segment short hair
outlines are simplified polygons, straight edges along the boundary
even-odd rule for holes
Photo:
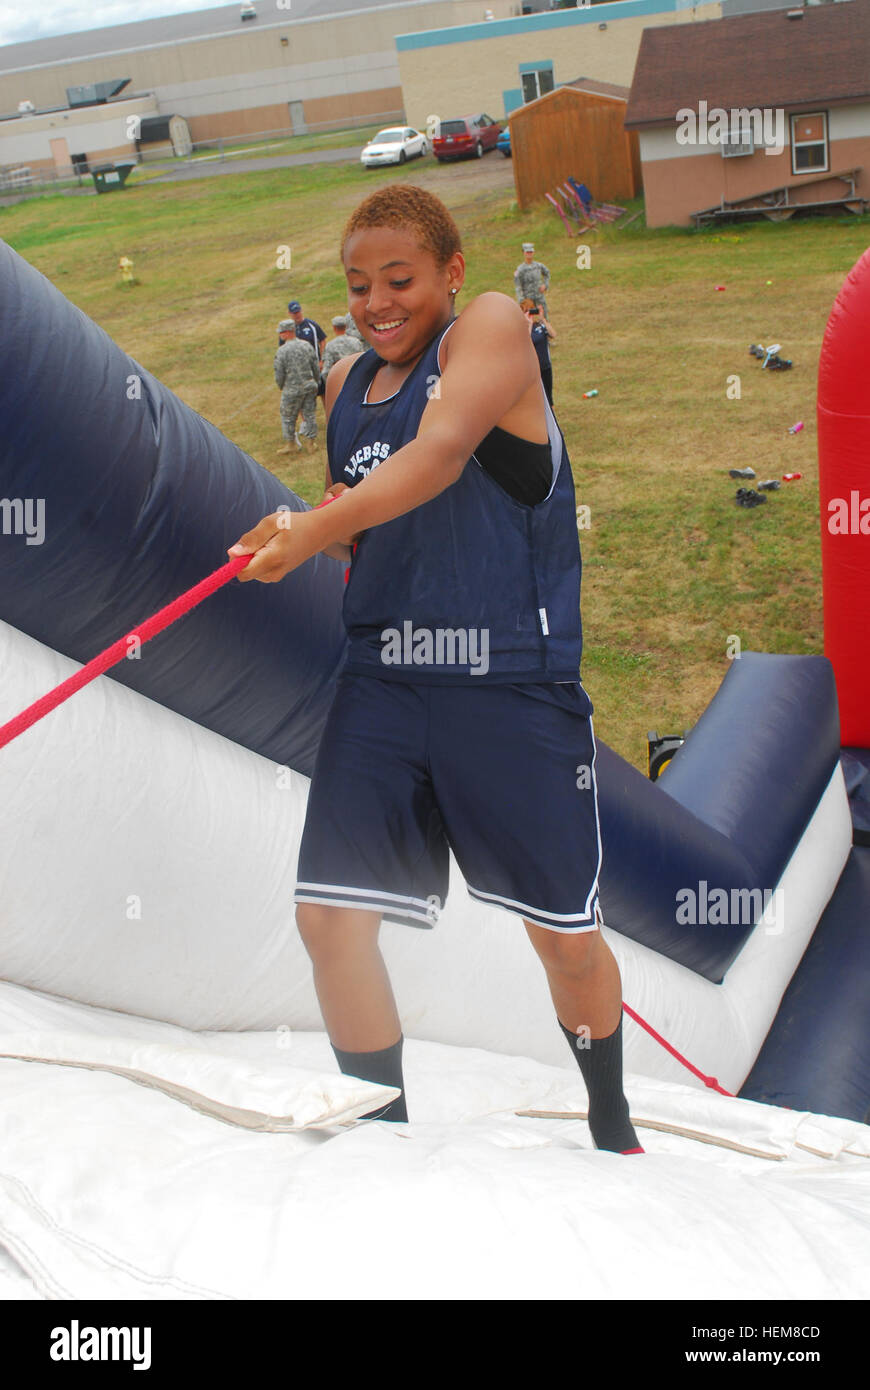
[[[415,233],[421,247],[431,253],[439,267],[445,266],[452,256],[462,250],[460,234],[453,217],[439,198],[415,185],[393,185],[377,190],[364,199],[351,215],[342,234],[341,255],[343,259],[346,242],[353,233],[366,228],[395,227]]]

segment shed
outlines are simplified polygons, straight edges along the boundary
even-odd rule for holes
[[[642,187],[638,136],[623,129],[629,89],[581,77],[515,110],[510,117],[511,146],[518,207],[526,209],[570,176],[584,182],[598,201],[615,201],[636,197]]]

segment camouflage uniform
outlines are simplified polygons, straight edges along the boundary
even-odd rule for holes
[[[331,368],[341,358],[361,351],[365,346],[356,336],[352,336],[347,332],[330,340],[325,347],[323,357],[322,374],[325,381]]]
[[[307,342],[291,338],[280,346],[275,356],[274,367],[276,383],[282,388],[280,408],[283,437],[288,441],[293,439],[298,415],[302,413],[301,434],[313,440],[317,438],[316,402],[320,376],[316,350]]]
[[[514,274],[515,289],[517,301],[521,302],[524,298],[532,299],[541,307],[544,318],[549,318],[546,302],[544,295],[549,288],[550,272],[544,264],[537,261],[528,264],[524,261],[517,268]]]
[[[355,338],[361,345],[361,350],[366,350],[368,346],[363,337],[352,316],[348,313],[345,320],[346,322],[346,335],[351,338]]]

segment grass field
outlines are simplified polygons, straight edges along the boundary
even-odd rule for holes
[[[0,234],[135,358],[302,496],[312,502],[321,497],[326,449],[302,460],[279,458],[278,392],[271,377],[276,325],[292,295],[324,326],[347,305],[337,250],[343,220],[366,192],[396,178],[421,183],[446,200],[462,232],[469,273],[458,306],[487,288],[510,292],[522,240],[532,239],[553,276],[548,308],[559,339],[553,349],[555,403],[575,473],[578,502],[590,507],[591,526],[580,533],[583,553],[584,682],[596,707],[596,734],[645,771],[647,729],[679,734],[700,716],[727,671],[735,637],[744,649],[811,654],[822,650],[815,400],[818,353],[830,308],[848,270],[870,242],[870,218],[831,218],[694,231],[645,229],[642,217],[629,228],[589,236],[591,268],[577,269],[575,244],[549,209],[520,213],[515,206],[510,162],[493,153],[482,161],[441,168],[428,159],[393,171],[329,165],[240,174],[164,186],[144,184],[104,197],[47,197],[0,211]],[[796,470],[804,475],[749,512],[736,507],[728,468],[750,465],[761,479]],[[769,373],[747,354],[750,342],[776,342],[795,363],[791,372]],[[133,258],[138,284],[122,288],[116,265],[121,254]],[[276,247],[291,246],[291,270],[277,269]],[[728,378],[740,377],[740,399],[727,398]],[[800,419],[805,429],[791,437],[786,427]]]

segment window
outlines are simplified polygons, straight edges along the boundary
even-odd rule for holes
[[[825,172],[829,168],[827,112],[791,115],[792,173]]]
[[[531,71],[522,72],[521,76],[524,104],[533,101],[554,89],[553,68],[549,66]]]

